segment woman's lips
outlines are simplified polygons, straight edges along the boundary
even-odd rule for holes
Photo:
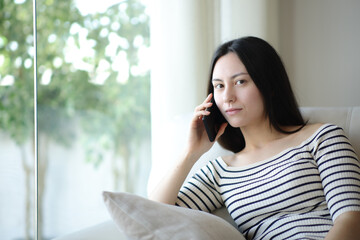
[[[241,108],[230,108],[225,111],[227,115],[234,115],[238,113],[243,109]]]

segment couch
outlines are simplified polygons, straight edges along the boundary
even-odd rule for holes
[[[360,107],[302,107],[301,110],[305,119],[309,120],[309,122],[316,122],[333,123],[343,128],[358,155],[360,154]],[[110,220],[82,230],[80,231],[56,238],[56,240],[92,240],[99,239],[113,240],[131,239],[126,237],[121,230],[117,228],[117,224],[112,220]],[[167,126],[165,128],[175,125],[177,126],[176,130],[164,131],[164,135],[165,139],[171,139],[171,144],[164,149],[169,152],[178,152],[178,150],[182,145],[181,141],[185,141],[184,132],[187,132],[187,128],[192,114],[190,113],[178,117]],[[195,165],[189,175],[190,176],[198,169],[205,164],[209,159],[213,159],[219,155],[229,153],[217,144],[215,144],[212,149],[203,156]],[[224,219],[231,224],[234,225],[234,223],[225,209],[221,209],[213,214]],[[153,186],[158,180],[158,174],[152,173],[148,183]]]

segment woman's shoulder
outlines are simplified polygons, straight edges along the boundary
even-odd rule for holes
[[[315,147],[321,145],[334,143],[338,141],[348,141],[348,139],[345,132],[343,128],[331,123],[316,123],[314,124],[309,124],[305,127],[302,130],[300,134],[303,140],[302,144],[305,145]]]
[[[317,134],[317,133],[323,131],[321,130],[325,128],[330,124],[320,123],[309,123],[303,126],[302,126],[300,130],[296,131],[300,127],[298,126],[294,126],[287,129],[289,132],[293,132],[293,133],[286,136],[282,139],[278,142],[280,142],[280,146],[282,145],[287,147],[288,148],[297,147],[304,144],[304,143],[312,140]]]
[[[330,127],[332,128],[337,126],[331,124],[325,123],[312,123],[310,124],[306,124],[296,135],[296,137],[297,141],[301,142],[301,143],[309,141],[313,141],[319,133]]]
[[[310,123],[312,124],[307,124],[298,132],[304,137],[304,141],[305,140],[310,137],[315,133],[319,131],[325,126],[328,124],[320,123]]]
[[[329,123],[313,123],[305,125],[301,131],[299,131],[304,138],[305,136],[305,139],[310,138],[312,135],[323,132],[336,132],[340,131],[343,132],[343,129],[340,127],[336,125]]]

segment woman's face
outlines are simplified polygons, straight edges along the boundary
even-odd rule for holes
[[[236,127],[245,127],[254,124],[258,124],[266,120],[262,95],[251,78],[242,62],[235,53],[230,52],[218,59],[214,67],[212,78],[212,82],[214,89],[214,99],[219,109],[231,126]]]

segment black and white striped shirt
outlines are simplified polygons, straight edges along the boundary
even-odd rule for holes
[[[222,206],[226,207],[240,230],[247,239],[323,239],[339,215],[348,211],[360,211],[360,168],[359,161],[354,151],[342,129],[333,125],[325,124],[316,131],[313,135],[298,146],[290,148],[266,160],[243,167],[229,167],[220,157],[210,162],[199,171],[181,188],[176,205],[210,212]]]

